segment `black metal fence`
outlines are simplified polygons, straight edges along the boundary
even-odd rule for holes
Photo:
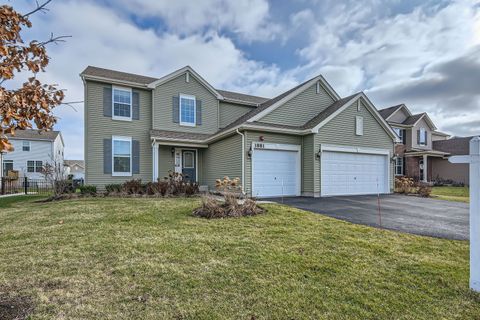
[[[0,195],[15,194],[34,194],[47,195],[53,193],[54,186],[54,182],[43,179],[31,179],[26,177],[14,179],[7,177],[2,177],[0,181]],[[76,189],[77,185],[74,185],[74,181],[70,181],[72,188]]]

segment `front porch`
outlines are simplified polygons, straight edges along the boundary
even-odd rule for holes
[[[201,185],[203,181],[202,171],[202,165],[203,151],[209,147],[201,141],[204,135],[179,133],[175,133],[166,131],[154,130],[155,135],[151,135],[152,145],[152,158],[153,172],[152,180],[156,181],[168,176],[169,172],[174,172],[183,174],[190,182],[197,182]],[[195,137],[199,141],[195,142]]]
[[[410,151],[405,153],[404,156],[405,166],[404,171],[404,175],[426,183],[431,182],[434,178],[432,175],[432,158],[438,158],[445,159],[449,154],[444,152],[433,150],[424,151]]]

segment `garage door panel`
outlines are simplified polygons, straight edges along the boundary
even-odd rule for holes
[[[385,155],[338,152],[331,152],[325,151],[322,155],[321,191],[324,196],[340,195],[388,193],[388,157]]]
[[[255,149],[252,160],[253,164],[252,178],[253,182],[252,195],[259,197],[270,197],[299,195],[299,178],[300,176],[298,151],[273,150]]]

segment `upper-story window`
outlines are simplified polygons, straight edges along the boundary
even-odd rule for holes
[[[112,113],[113,117],[112,118],[116,120],[125,120],[129,121],[132,120],[132,93],[131,89],[127,88],[117,87],[113,87],[112,93],[113,97],[112,102],[113,111]]]
[[[31,147],[30,141],[23,141],[22,144],[22,151],[30,151]]]
[[[400,128],[393,128],[395,132],[399,137],[401,142],[405,141],[404,140],[404,130]]]
[[[31,160],[27,161],[27,172],[31,173],[35,172],[40,173],[43,171],[43,162],[41,161],[36,161]]]
[[[195,126],[196,122],[196,100],[194,96],[186,95],[182,95],[181,93],[179,102],[180,108],[180,125],[191,126]]]
[[[420,128],[419,133],[419,145],[421,145],[425,146],[427,143],[427,132],[425,128]]]
[[[132,142],[131,137],[126,137],[112,136],[112,161],[113,165],[112,176],[132,176]]]

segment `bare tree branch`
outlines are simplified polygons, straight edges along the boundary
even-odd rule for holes
[[[36,5],[37,5],[36,9],[32,10],[32,11],[25,14],[22,16],[25,18],[37,12],[42,12],[50,10],[45,7],[51,2],[51,0],[47,0],[47,1],[40,5],[38,2],[39,1],[36,1]]]
[[[55,34],[51,33],[50,38],[47,40],[43,42],[37,43],[39,44],[37,45],[42,47],[50,43],[58,44],[60,42],[64,42],[66,41],[65,38],[70,38],[73,36],[67,35],[54,37],[54,35]]]

